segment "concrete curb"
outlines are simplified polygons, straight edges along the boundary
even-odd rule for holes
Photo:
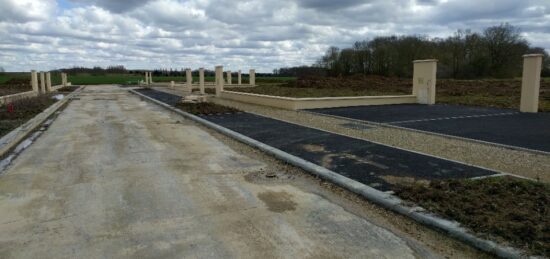
[[[518,151],[527,152],[532,153],[538,155],[543,155],[547,156],[550,155],[550,152],[509,145],[493,142],[463,137],[434,132],[404,127],[393,125],[386,123],[382,123],[370,121],[355,119],[336,115],[317,113],[312,111],[302,110],[297,111],[315,115],[322,116],[354,122],[366,125],[376,126],[402,130],[425,134],[434,136],[454,139],[458,140],[465,141],[472,143],[481,144]]]
[[[31,119],[22,125],[13,130],[4,136],[0,140],[0,157],[4,156],[7,153],[11,150],[19,143],[37,128],[53,114],[74,96],[82,91],[85,86],[81,86],[80,88],[67,95],[66,97],[47,108],[42,112]]]
[[[481,250],[498,256],[504,258],[527,258],[522,252],[514,248],[500,245],[492,241],[479,238],[469,233],[456,222],[444,219],[432,214],[426,212],[423,208],[406,206],[402,200],[396,196],[391,194],[379,191],[373,188],[338,174],[330,170],[307,161],[265,144],[196,116],[183,111],[142,94],[134,90],[128,90],[133,93],[149,101],[159,105],[188,119],[194,121],[262,151],[288,163],[301,168],[321,178],[325,179],[353,192],[362,196],[368,200],[390,210],[411,218],[420,223],[442,231],[451,237],[456,238],[473,246]]]

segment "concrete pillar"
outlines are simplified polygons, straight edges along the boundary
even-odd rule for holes
[[[146,85],[149,84],[149,72],[145,72],[145,83]]]
[[[220,97],[224,87],[223,70],[223,66],[216,66],[215,70],[216,74],[216,87],[215,85],[216,91],[216,97]]]
[[[242,83],[241,70],[238,70],[237,77],[238,75],[238,85],[241,85]]]
[[[522,83],[521,93],[520,110],[522,112],[529,112],[534,113],[538,112],[540,86],[543,54],[531,54],[523,56],[524,60],[523,66]]]
[[[231,71],[227,71],[227,83],[228,85],[232,85],[232,73]]]
[[[45,74],[44,72],[40,72],[40,92],[41,94],[45,94],[46,93],[45,78]]]
[[[153,76],[152,72],[149,72],[149,84],[153,84],[152,76]]]
[[[61,73],[62,84],[65,88],[68,84],[66,83],[68,83],[67,80],[67,74],[65,73]]]
[[[204,77],[204,68],[199,68],[199,89],[201,94],[205,94]]]
[[[412,94],[417,97],[417,102],[421,104],[435,104],[436,92],[436,86],[437,60],[433,59],[427,60],[417,60],[413,61],[414,65],[413,78],[413,90]]]
[[[189,68],[185,70],[186,74],[186,83],[188,88],[192,90],[192,73],[191,68],[190,70]]]
[[[51,81],[51,74],[52,73],[48,72],[46,74],[46,90],[47,92],[51,92],[53,91]]]
[[[170,88],[173,89],[175,88],[175,83],[176,82],[172,81],[170,83]]]
[[[251,85],[255,85],[255,71],[254,69],[250,69],[249,72],[249,84]]]
[[[38,76],[36,70],[31,70],[31,82],[32,90],[37,93],[39,93],[38,82]]]

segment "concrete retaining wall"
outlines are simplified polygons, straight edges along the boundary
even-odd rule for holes
[[[413,103],[417,103],[417,98],[413,95],[387,96],[368,96],[346,97],[333,97],[311,98],[297,98],[273,96],[256,94],[227,91],[222,91],[220,98],[225,99],[274,107],[291,110],[323,108],[339,107],[358,106],[373,105],[396,104]]]
[[[38,92],[34,91],[29,91],[25,92],[22,92],[10,95],[0,96],[0,105],[27,98],[34,97],[38,95]],[[53,91],[56,91],[65,86],[61,85],[57,85],[51,87]]]
[[[0,96],[0,105],[4,105],[3,104],[12,102],[18,100],[27,98],[34,97],[38,95],[38,93],[34,91],[26,91],[28,92],[23,92],[10,95]]]

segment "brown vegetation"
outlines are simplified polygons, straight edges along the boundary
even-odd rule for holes
[[[175,105],[178,108],[182,109],[182,110],[195,115],[209,115],[213,114],[232,113],[240,112],[241,111],[234,108],[233,108],[215,104],[213,103],[208,103],[205,102],[201,103],[179,103]]]
[[[427,209],[445,217],[459,222],[481,234],[510,242],[514,246],[526,249],[534,254],[546,256],[550,256],[550,206],[550,185],[542,183],[511,177],[499,177],[479,180],[460,180],[434,181],[428,184],[420,184],[402,185],[396,194],[402,198],[418,204]]]
[[[40,113],[51,105],[57,101],[50,96],[52,95],[40,95],[40,96],[18,100],[11,103],[0,106],[0,136],[3,136],[8,133],[12,130],[18,127]]]

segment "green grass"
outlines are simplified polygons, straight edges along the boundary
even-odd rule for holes
[[[103,74],[99,75],[85,74],[68,74],[68,81],[75,85],[109,84],[135,84],[141,80],[145,80],[144,75],[134,74]],[[0,85],[12,78],[27,78],[30,82],[30,72],[19,72],[15,73],[0,73]],[[293,77],[256,77],[256,83],[281,83],[296,79]],[[181,82],[185,82],[186,80],[185,76],[153,76],[153,82],[168,82],[172,81]],[[52,73],[52,84],[55,85],[61,84],[61,80],[60,73]],[[214,83],[215,79],[213,76],[206,76],[205,81]],[[248,84],[248,76],[242,76],[242,84]],[[233,83],[237,84],[237,76],[233,76],[232,79]],[[194,76],[193,81],[198,83],[198,76]]]
[[[28,79],[29,81],[29,86],[30,84],[31,76],[31,72],[16,72],[14,73],[0,73],[0,85],[8,81],[13,78]],[[51,73],[52,86],[53,85],[60,85],[61,83],[61,74],[59,73]],[[40,74],[38,74],[38,77],[40,81]]]

